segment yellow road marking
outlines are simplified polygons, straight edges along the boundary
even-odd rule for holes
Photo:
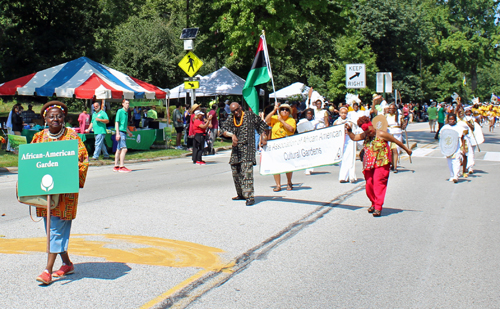
[[[72,254],[82,256],[88,256],[104,258],[108,261],[126,263],[172,267],[188,267],[201,268],[211,270],[226,267],[226,263],[222,262],[218,254],[224,252],[220,249],[189,242],[144,236],[124,235],[109,234],[97,235],[76,234],[71,236],[69,244],[69,250]],[[0,238],[0,253],[9,254],[26,254],[30,252],[45,252],[45,238],[10,239]]]
[[[167,291],[156,298],[141,306],[140,309],[146,309],[150,308],[166,299],[174,294],[192,283],[200,278],[209,272],[210,271],[205,269],[198,272],[194,275],[182,282]]]

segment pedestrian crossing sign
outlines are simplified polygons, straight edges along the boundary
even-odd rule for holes
[[[199,87],[199,81],[185,81],[184,84],[184,89],[198,89]]]
[[[193,77],[203,64],[203,63],[193,52],[189,51],[182,59],[179,63],[179,66],[188,76]]]

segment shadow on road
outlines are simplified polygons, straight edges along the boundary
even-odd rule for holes
[[[351,210],[356,210],[362,208],[366,208],[363,206],[358,206],[339,204],[334,203],[334,204],[321,201],[304,200],[298,199],[286,198],[282,196],[256,196],[255,199],[256,203],[273,200],[271,201],[273,201],[289,203],[294,203],[312,205],[322,207],[333,207],[346,209]]]
[[[64,282],[61,284],[68,284],[75,281],[87,278],[93,279],[110,280],[114,280],[128,274],[131,269],[128,265],[124,263],[114,262],[90,262],[86,263],[81,263],[75,264],[75,273],[64,277],[56,281]]]

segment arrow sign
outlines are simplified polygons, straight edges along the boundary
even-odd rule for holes
[[[365,64],[347,64],[346,67],[346,73],[345,77],[346,81],[346,88],[352,88],[357,89],[366,87],[366,73]]]
[[[351,80],[356,77],[359,77],[360,76],[360,72],[356,72],[356,74],[350,77],[349,80]]]
[[[199,86],[199,81],[185,81],[184,84],[184,89],[198,89],[200,85]]]

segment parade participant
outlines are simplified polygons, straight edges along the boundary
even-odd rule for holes
[[[388,113],[385,115],[388,123],[388,133],[398,140],[402,143],[403,139],[402,138],[402,132],[405,128],[406,124],[404,121],[403,117],[396,108],[396,106],[394,103],[390,103],[388,110]],[[392,165],[391,169],[394,173],[398,173],[397,166],[399,156],[401,149],[395,142],[390,144],[392,156]]]
[[[305,110],[304,111],[305,118],[302,118],[297,124],[297,131],[299,134],[315,130],[319,122],[318,121],[314,119],[314,110],[310,108]],[[307,175],[311,175],[311,173],[315,170],[312,168],[310,168],[305,170],[305,174]]]
[[[78,200],[78,193],[71,193],[69,194],[61,194],[59,200],[59,204],[55,209],[51,210],[50,224],[51,226],[50,231],[45,231],[50,233],[50,251],[48,254],[47,266],[43,273],[36,278],[36,280],[46,285],[52,283],[52,277],[61,277],[65,275],[74,273],[74,266],[69,257],[68,252],[68,246],[72,221],[76,216]],[[49,128],[35,134],[31,143],[42,143],[67,140],[78,140],[78,145],[79,187],[83,189],[88,169],[88,153],[83,143],[76,132],[73,130],[65,128],[64,121],[68,111],[67,106],[61,102],[57,101],[52,101],[47,103],[42,107],[41,112],[42,116]],[[60,255],[63,263],[60,269],[52,274],[52,272],[55,261],[58,254]],[[37,217],[43,217],[46,225],[47,211],[45,208],[37,208]]]
[[[106,124],[109,124],[109,119],[106,113],[102,110],[99,102],[93,102],[94,112],[92,116],[92,121],[89,127],[85,132],[88,133],[93,129],[95,138],[95,148],[94,153],[92,159],[97,160],[99,157],[102,150],[104,159],[109,159],[109,155],[105,144],[106,128]]]
[[[472,115],[472,107],[465,107],[465,116],[463,120],[469,128],[469,132],[466,137],[469,143],[468,148],[468,152],[466,153],[467,159],[466,170],[467,170],[466,174],[473,174],[473,168],[475,164],[475,150],[478,143],[475,136],[474,137],[475,131],[475,126],[474,126],[477,121]]]
[[[211,119],[212,121],[212,117],[210,114],[205,120],[204,118],[205,114],[200,110],[196,110],[194,114],[195,118],[192,124],[194,136],[193,141],[193,147],[192,158],[193,164],[202,165],[207,164],[202,159],[203,150],[205,142],[206,129],[211,128],[212,124]]]
[[[384,131],[375,129],[368,117],[364,116],[359,119],[357,124],[361,127],[364,132],[360,134],[354,134],[350,126],[346,124],[347,133],[353,141],[364,140],[364,148],[363,171],[366,182],[366,193],[371,202],[371,206],[368,210],[369,213],[373,213],[374,218],[381,216],[382,207],[384,203],[388,180],[391,161],[390,148],[388,142],[394,142],[408,153],[409,156],[413,152],[390,134]]]
[[[291,113],[291,107],[287,104],[280,104],[276,102],[273,109],[271,113],[266,116],[265,120],[268,125],[272,127],[271,135],[271,139],[276,139],[281,138],[295,134],[296,125],[295,120],[290,117]],[[281,176],[282,175],[278,174],[273,176],[277,186],[272,190],[275,192],[281,191]],[[289,191],[293,189],[292,178],[292,172],[288,172],[290,173],[286,173],[287,183],[287,190]],[[321,125],[321,118],[323,121],[328,120],[321,117],[318,118],[314,117],[319,123],[317,127],[324,126],[324,121]],[[318,99],[316,107],[321,107],[321,103]],[[278,115],[274,115],[278,110],[279,110]],[[318,105],[318,101],[320,102]]]
[[[126,173],[132,171],[125,167],[124,164],[125,156],[127,152],[126,140],[126,136],[132,137],[133,136],[128,127],[128,110],[130,104],[128,100],[123,100],[122,104],[122,108],[118,109],[115,119],[115,138],[117,142],[115,157],[115,165],[113,171],[118,172]]]
[[[488,108],[486,113],[488,121],[489,121],[489,132],[494,132],[494,129],[496,121],[496,114],[494,110],[493,109],[493,105],[490,105]]]
[[[268,140],[265,131],[269,126],[258,116],[251,112],[244,112],[239,103],[233,102],[230,106],[231,112],[227,120],[221,123],[219,131],[221,135],[232,139],[232,149],[229,163],[231,167],[233,179],[237,195],[233,200],[246,200],[246,205],[250,206],[255,203],[254,196],[254,187],[253,166],[256,165],[255,132],[256,131],[260,134],[263,144]]]
[[[384,115],[388,106],[386,101],[384,100],[382,96],[378,94],[374,94],[373,97],[372,102],[372,106],[370,112],[370,118],[372,118],[378,115]]]
[[[322,101],[320,100],[316,100],[318,101],[315,101],[314,105],[316,108],[314,110],[314,118],[318,123],[315,129],[319,129],[323,128],[328,127],[329,124],[327,111],[322,108]],[[288,104],[284,104],[284,105],[289,106]],[[291,116],[291,111],[290,114]]]
[[[467,150],[464,138],[464,134],[467,134],[467,130],[464,130],[464,127],[460,125],[457,125],[457,116],[452,113],[448,115],[447,124],[443,127],[441,131],[450,130],[456,131],[458,134],[458,145],[457,149],[454,153],[447,157],[448,166],[450,171],[450,177],[449,181],[457,184],[460,172],[460,168],[464,154]]]
[[[356,143],[350,139],[350,138],[346,133],[344,145],[342,161],[340,163],[339,178],[339,182],[342,183],[350,182],[353,183],[357,181],[357,178],[355,172],[356,148]],[[341,107],[339,112],[340,116],[334,123],[334,125],[340,125],[345,124],[349,122],[352,130],[356,130],[357,124],[350,122],[347,116],[349,110],[345,107]]]

